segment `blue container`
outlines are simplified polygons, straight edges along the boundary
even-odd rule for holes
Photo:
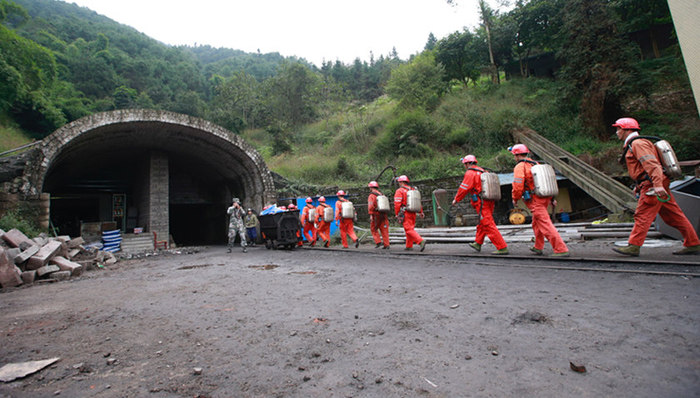
[[[560,219],[562,223],[566,223],[570,222],[570,216],[568,212],[561,212],[560,215]]]

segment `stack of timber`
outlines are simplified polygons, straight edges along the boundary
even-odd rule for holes
[[[595,224],[588,222],[584,223],[559,223],[555,225],[564,241],[573,241],[597,239],[624,239],[628,237],[633,227],[633,223],[613,223]],[[430,243],[467,243],[475,241],[476,227],[434,228],[416,228],[417,232]],[[498,227],[502,235],[507,242],[531,242],[534,236],[530,223],[521,225],[502,225]],[[403,231],[390,232],[390,242],[395,243],[405,242],[405,236]],[[647,238],[659,238],[664,235],[650,228]]]
[[[612,212],[618,213],[625,212],[633,213],[636,206],[636,200],[631,190],[627,187],[593,167],[531,130],[516,131],[513,136],[519,141],[523,143],[533,152],[546,162],[550,164],[558,171]]]

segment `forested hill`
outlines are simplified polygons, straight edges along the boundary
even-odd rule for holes
[[[700,158],[700,124],[666,0],[519,0],[511,11],[500,13],[480,1],[481,26],[439,38],[429,35],[423,51],[403,61],[394,52],[347,64],[329,61],[318,67],[298,58],[206,46],[168,46],[88,9],[56,0],[0,0],[0,150],[10,149],[31,139],[40,139],[66,123],[95,112],[138,107],[170,110],[209,120],[243,136],[261,152],[272,169],[285,176],[311,182],[364,181],[391,163],[418,178],[460,174],[459,156],[473,152],[488,164],[507,168],[510,157],[504,151],[515,128],[531,128],[604,168],[609,162],[603,155],[617,152],[610,123],[622,115],[640,118],[645,133],[668,138],[682,159]]]

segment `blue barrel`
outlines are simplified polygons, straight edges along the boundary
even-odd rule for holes
[[[560,215],[560,219],[562,223],[566,223],[570,222],[570,217],[568,212],[561,212]]]

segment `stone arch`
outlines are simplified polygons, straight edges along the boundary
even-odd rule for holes
[[[171,209],[189,205],[192,209],[183,213],[191,217],[195,204],[203,205],[216,203],[217,209],[229,204],[232,197],[239,197],[244,206],[259,209],[266,203],[273,202],[276,196],[271,174],[260,154],[240,137],[217,125],[202,119],[166,111],[132,109],[93,114],[65,125],[44,139],[32,159],[27,164],[20,190],[26,197],[36,196],[43,192],[61,195],[71,193],[127,190],[139,201],[140,210],[138,224],[166,236],[170,233]],[[217,230],[224,229],[222,217],[216,217]]]

